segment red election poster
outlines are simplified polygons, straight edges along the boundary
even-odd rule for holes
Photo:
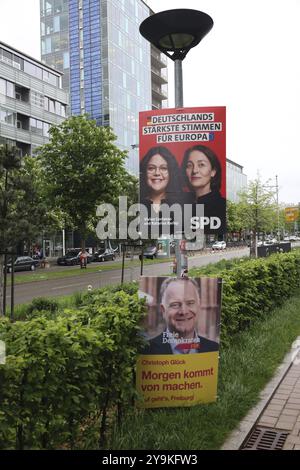
[[[141,112],[139,118],[140,184],[140,203],[145,210],[141,214],[141,226],[143,238],[148,238],[153,227],[160,227],[158,236],[165,235],[168,228],[173,236],[179,232],[186,234],[187,229],[200,230],[204,233],[220,234],[226,232],[226,107],[198,107],[194,108],[163,109]],[[165,211],[166,207],[172,207],[175,203],[180,212]]]

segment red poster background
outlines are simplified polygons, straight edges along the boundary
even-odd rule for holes
[[[226,199],[226,107],[202,107],[180,108],[173,108],[145,111],[139,113],[139,156],[141,161],[149,149],[156,146],[162,146],[169,149],[176,159],[179,166],[181,166],[184,154],[187,149],[196,145],[203,145],[213,150],[216,154],[221,165],[222,173],[222,178],[220,194]],[[214,120],[197,121],[206,123],[213,122],[218,122],[222,123],[222,131],[189,131],[186,133],[199,133],[210,132],[214,134],[214,139],[209,141],[196,140],[184,142],[167,142],[157,143],[157,134],[143,135],[143,127],[146,126],[152,116],[163,116],[173,114],[200,114],[214,113]],[[192,123],[196,121],[183,121],[173,122],[172,124]],[[151,126],[168,125],[168,123],[158,123],[156,124],[150,124]],[[190,191],[187,187],[182,189],[186,191]],[[185,132],[179,132],[183,134]]]

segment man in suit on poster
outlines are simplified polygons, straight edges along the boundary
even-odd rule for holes
[[[206,338],[199,336],[196,329],[197,325],[197,319],[201,312],[199,288],[197,282],[190,278],[168,278],[163,281],[160,291],[160,306],[162,314],[166,324],[165,330],[159,335],[150,340],[148,346],[143,350],[143,354],[155,355],[156,354],[188,354],[211,352],[219,350],[219,344]]]

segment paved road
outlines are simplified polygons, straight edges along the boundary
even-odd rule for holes
[[[87,290],[89,286],[96,288],[111,284],[118,284],[121,280],[121,269],[106,271],[101,271],[101,265],[99,265],[99,272],[87,273],[83,275],[75,276],[70,278],[56,279],[44,281],[38,281],[16,285],[15,288],[15,305],[29,302],[35,297],[45,296],[50,297],[55,297],[69,295],[79,291]],[[189,268],[196,266],[200,267],[212,262],[214,263],[222,259],[227,259],[249,255],[249,248],[230,250],[220,253],[211,253],[189,257]],[[144,266],[143,275],[153,276],[162,275],[169,275],[172,271],[172,267],[170,262],[165,263]],[[125,282],[139,279],[140,273],[140,267],[126,268],[124,278]],[[8,309],[10,304],[10,295],[7,295],[7,303]]]

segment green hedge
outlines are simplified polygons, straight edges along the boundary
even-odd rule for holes
[[[216,276],[222,277],[223,281],[221,338],[223,346],[228,345],[235,334],[240,331],[246,328],[255,320],[269,313],[276,307],[281,305],[285,300],[291,296],[300,285],[300,252],[292,252],[292,253],[273,255],[268,258],[264,258],[248,260],[244,258],[234,262],[230,261],[224,267],[224,261],[220,265],[220,270],[217,266],[211,266],[211,275]],[[193,277],[202,276],[205,269],[205,275],[210,275],[208,267],[201,269],[193,268],[190,273]]]
[[[116,422],[121,419],[123,408],[131,405],[135,396],[134,371],[136,356],[143,339],[138,335],[140,322],[145,310],[143,303],[138,299],[136,282],[122,287],[116,286],[83,295],[76,300],[77,307],[60,310],[58,303],[44,299],[38,299],[26,308],[25,314],[26,321],[11,323],[6,319],[0,321],[0,339],[6,342],[7,352],[6,365],[0,365],[0,449],[7,449],[87,449],[103,447],[105,438]],[[214,266],[212,275],[223,277],[222,320],[221,339],[222,347],[227,346],[237,332],[248,327],[256,319],[268,314],[290,296],[299,287],[300,271],[300,253],[272,255],[269,259],[247,260]],[[195,276],[203,275],[203,269],[193,269],[191,274]],[[205,275],[209,275],[207,266]]]
[[[103,445],[108,420],[122,413],[122,407],[132,399],[135,393],[134,379],[133,374],[137,349],[142,341],[138,333],[143,307],[137,296],[121,291],[113,293],[105,291],[93,297],[91,304],[78,310],[67,309],[55,318],[49,318],[54,312],[41,312],[40,316],[24,322],[10,323],[6,321],[0,321],[0,338],[6,342],[7,350],[6,366],[0,366],[0,449],[16,449],[95,448]]]

